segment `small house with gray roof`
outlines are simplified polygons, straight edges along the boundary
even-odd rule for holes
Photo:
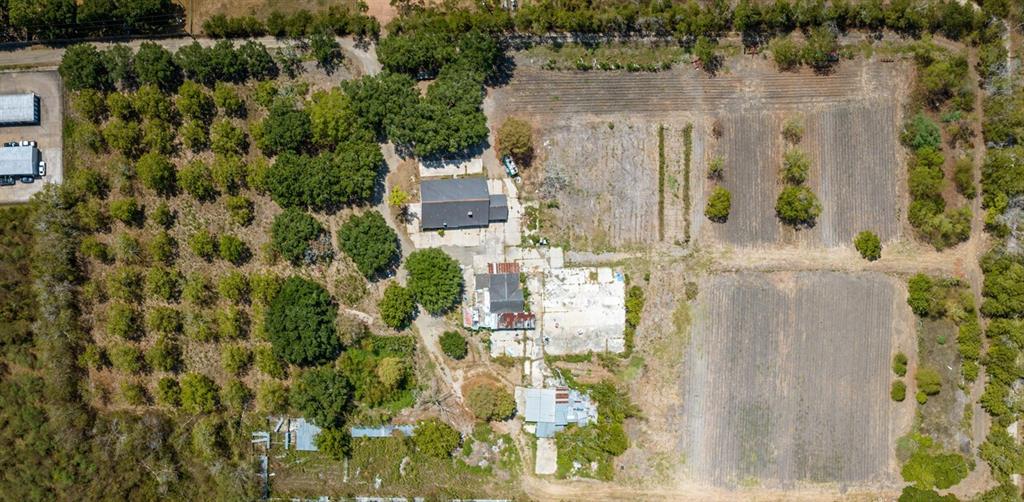
[[[421,221],[420,225],[422,230],[436,230],[478,228],[486,227],[492,222],[506,221],[508,217],[508,205],[506,196],[502,194],[490,194],[485,178],[465,178],[461,179],[439,179],[425,180],[421,182]]]
[[[535,314],[528,312],[523,285],[521,281],[519,265],[514,263],[489,263],[487,273],[475,274],[475,301],[472,306],[467,308],[464,324],[473,329],[485,328],[493,330],[507,330],[516,329],[520,330],[533,329],[535,325]]]

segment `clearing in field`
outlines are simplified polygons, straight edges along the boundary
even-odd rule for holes
[[[548,238],[578,248],[603,249],[685,242],[690,235],[702,241],[747,246],[801,243],[829,247],[847,245],[860,230],[871,229],[885,241],[899,237],[902,205],[899,190],[901,166],[897,133],[908,70],[902,63],[884,64],[868,60],[845,61],[829,76],[806,72],[778,73],[769,62],[745,58],[729,61],[730,68],[712,79],[690,67],[655,73],[544,71],[520,57],[520,67],[510,85],[493,91],[497,114],[529,117],[539,130],[538,163],[544,172],[528,175],[530,188],[541,198]],[[807,184],[820,198],[824,210],[815,227],[797,232],[780,224],[775,214],[775,200],[782,188],[779,172],[785,147],[781,132],[784,121],[799,117],[806,131],[800,145],[812,162]],[[708,163],[720,155],[724,161],[723,186],[732,192],[732,212],[726,224],[713,224],[702,215],[711,184],[706,177]],[[692,197],[687,216],[686,197]],[[686,193],[687,175],[692,188]]]
[[[713,276],[703,284],[694,317],[693,333],[685,359],[682,386],[684,398],[682,439],[688,473],[700,482],[721,485],[757,483],[767,486],[789,486],[797,482],[886,483],[895,479],[889,465],[900,408],[889,400],[889,368],[894,339],[913,330],[902,294],[892,279],[879,274],[793,273],[765,274],[751,273]]]

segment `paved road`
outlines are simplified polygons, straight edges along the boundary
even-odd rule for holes
[[[38,45],[25,48],[6,50],[0,50],[0,67],[20,66],[30,66],[44,68],[54,68],[58,66],[63,56],[65,48]],[[124,42],[120,42],[136,50],[141,43],[148,41],[159,44],[172,52],[197,40],[202,46],[211,46],[219,40],[203,37],[186,37],[141,40],[137,39]],[[355,56],[367,72],[375,73],[381,70],[372,51],[374,46],[370,45],[369,50],[356,49],[356,42],[351,38],[344,38],[338,37],[338,42],[347,52]],[[268,36],[253,39],[271,49],[292,45],[296,42],[291,39],[282,39]],[[101,50],[116,44],[112,42],[98,42],[94,43]]]

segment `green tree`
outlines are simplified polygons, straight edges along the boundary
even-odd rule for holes
[[[938,125],[922,113],[918,113],[906,123],[900,137],[902,143],[909,148],[916,150],[925,147],[930,147],[934,149],[939,149],[941,145],[941,135]]]
[[[169,372],[177,371],[181,366],[182,362],[181,357],[181,349],[179,345],[172,340],[164,336],[160,336],[154,344],[145,352],[145,359],[148,365],[155,370]]]
[[[180,129],[181,140],[183,145],[195,153],[201,152],[209,147],[209,130],[206,124],[202,122],[193,120],[186,120]]]
[[[243,196],[228,196],[226,200],[226,204],[230,218],[233,224],[241,226],[247,226],[252,223],[254,216],[254,205],[252,200]]]
[[[428,312],[435,315],[441,314],[449,311],[459,304],[462,295],[463,283],[461,268],[457,262],[443,251],[437,248],[429,248],[415,251],[408,256],[405,266],[409,274],[408,287],[415,297],[420,305]]]
[[[388,134],[395,143],[412,149],[415,156],[426,157],[461,152],[480,144],[488,135],[486,120],[481,107],[483,100],[483,87],[480,75],[454,69],[444,71],[428,88],[425,97],[413,108],[399,111],[399,115],[389,122]]]
[[[467,405],[477,419],[483,421],[501,421],[512,417],[515,412],[515,401],[511,392],[495,385],[487,384],[478,384],[470,389],[466,397]]]
[[[372,133],[366,127],[352,109],[349,97],[338,88],[334,88],[329,91],[319,91],[314,94],[307,108],[310,119],[313,143],[320,148],[332,149],[338,145],[350,141],[370,142],[374,140]]]
[[[214,101],[201,85],[193,81],[189,80],[184,82],[178,90],[178,96],[176,102],[177,108],[181,115],[190,119],[198,121],[209,121],[215,113]]]
[[[344,374],[333,368],[326,366],[306,370],[300,375],[296,384],[291,393],[291,404],[302,413],[305,417],[321,427],[328,428],[336,428],[342,425],[350,403],[351,393],[348,380]]]
[[[189,240],[189,246],[193,253],[199,257],[210,262],[217,253],[217,242],[213,235],[206,229],[202,228],[193,234]]]
[[[72,91],[85,89],[104,90],[111,88],[112,84],[109,74],[106,70],[101,53],[92,44],[76,44],[70,46],[66,49],[58,70],[66,87]]]
[[[533,146],[532,127],[528,122],[517,118],[509,118],[502,124],[497,133],[497,149],[500,156],[510,156],[521,164],[528,165],[532,159],[534,150]]]
[[[315,443],[319,452],[337,461],[340,461],[349,455],[351,438],[348,432],[342,429],[338,429],[328,428],[321,431],[315,438]]]
[[[813,225],[821,212],[821,206],[815,194],[808,188],[804,186],[788,186],[783,189],[778,198],[776,206],[776,212],[778,216],[784,223],[795,226],[806,225]]]
[[[399,255],[397,234],[388,225],[380,213],[376,211],[369,211],[364,214],[350,217],[340,228],[338,234],[339,247],[352,259],[361,273],[368,278],[378,277],[388,270]]]
[[[250,289],[249,281],[244,274],[236,270],[228,272],[218,283],[217,290],[220,296],[237,304],[247,303],[249,299]]]
[[[898,376],[901,377],[905,376],[907,372],[907,368],[908,360],[907,356],[901,352],[899,352],[893,357],[892,368],[893,372]]]
[[[823,71],[827,70],[838,61],[838,51],[839,47],[836,34],[830,29],[823,27],[819,27],[811,30],[802,52],[802,58],[807,64],[818,71]]]
[[[727,221],[731,208],[731,195],[729,191],[723,187],[717,186],[712,192],[708,200],[705,210],[705,215],[709,220],[720,223]]]
[[[244,118],[247,114],[245,102],[239,95],[235,88],[226,83],[218,82],[215,86],[213,95],[216,106],[226,116],[237,118]]]
[[[702,68],[707,72],[713,74],[718,70],[721,64],[721,57],[716,54],[717,44],[713,39],[703,36],[697,38],[692,50],[694,56],[697,60]]]
[[[132,345],[125,344],[121,344],[110,349],[109,354],[110,360],[113,367],[118,370],[130,374],[136,374],[140,373],[145,369],[144,365],[142,352],[139,348]]]
[[[427,455],[438,458],[446,458],[450,456],[452,451],[460,445],[461,435],[449,425],[436,418],[425,419],[417,422],[416,431],[412,439],[418,450]]]
[[[174,111],[174,107],[172,102],[166,94],[156,84],[147,84],[141,86],[132,97],[133,106],[140,116],[146,119],[154,119],[169,120],[173,115]]]
[[[175,408],[181,406],[181,389],[177,379],[169,376],[159,379],[157,387],[157,401],[161,404]]]
[[[854,246],[864,259],[870,261],[874,261],[879,259],[881,255],[881,243],[879,237],[871,231],[863,231],[858,233],[854,240]]]
[[[439,339],[439,343],[444,353],[453,359],[460,360],[464,358],[468,352],[467,340],[458,331],[445,331]]]
[[[218,193],[212,182],[212,173],[208,165],[200,159],[195,159],[182,168],[179,173],[179,181],[183,189],[198,201],[207,202],[215,199]]]
[[[774,39],[770,44],[769,48],[772,54],[772,57],[779,71],[790,71],[796,69],[801,63],[802,59],[801,48],[791,37],[787,36]]]
[[[241,345],[224,345],[221,351],[221,360],[223,369],[229,374],[236,376],[241,376],[248,368],[252,362],[252,352],[247,348]]]
[[[926,275],[920,273],[911,277],[908,281],[908,303],[916,315],[923,317],[939,318],[945,314],[945,306],[943,301],[935,287],[934,281]]]
[[[902,380],[894,380],[891,386],[890,396],[893,401],[900,402],[904,401],[906,396],[906,386]]]
[[[180,380],[182,407],[185,411],[196,414],[205,413],[212,413],[218,408],[219,402],[218,395],[219,391],[216,384],[210,378],[205,375],[196,373],[188,373]]]
[[[285,411],[288,405],[288,394],[287,389],[283,383],[271,380],[262,382],[257,388],[256,403],[259,410],[269,413],[279,413]]]
[[[141,316],[137,309],[125,303],[115,302],[110,305],[107,312],[107,317],[106,330],[109,335],[129,340],[133,340],[141,338],[143,332]]]
[[[400,330],[405,328],[411,323],[415,316],[416,312],[416,305],[415,300],[411,292],[406,288],[401,286],[396,283],[390,283],[384,292],[382,298],[378,304],[378,309],[384,324],[394,329]]]
[[[149,400],[148,396],[144,387],[138,383],[128,382],[121,383],[121,390],[122,398],[127,405],[134,406],[142,406],[147,404]]]
[[[290,363],[302,366],[308,366],[322,363],[335,358],[342,349],[335,327],[337,308],[329,293],[319,284],[293,275],[283,282],[281,289],[271,302],[266,312],[264,324],[268,337],[272,343],[275,355]]]
[[[219,239],[218,250],[220,258],[237,266],[242,265],[248,261],[252,254],[250,249],[246,243],[234,235],[226,234],[222,234]]]
[[[287,208],[275,217],[271,229],[271,242],[274,249],[296,266],[309,261],[308,256],[311,242],[317,239],[324,233],[324,229],[316,219],[303,211],[292,208]]]
[[[166,91],[172,91],[178,87],[180,80],[180,72],[173,59],[171,53],[158,44],[151,42],[142,42],[134,58],[135,72],[141,84],[154,84]]]
[[[177,190],[177,183],[176,172],[174,166],[167,157],[158,153],[153,152],[143,155],[139,160],[136,168],[140,179],[144,186],[155,191],[159,194],[165,196],[169,196],[174,195]]]
[[[112,148],[127,157],[132,158],[136,157],[140,149],[142,137],[142,131],[138,123],[131,121],[126,121],[119,118],[114,118],[108,122],[102,131],[102,135],[106,143]]]
[[[375,75],[369,75],[353,80],[344,80],[341,85],[349,99],[349,106],[365,125],[372,129],[379,136],[384,136],[398,118],[406,111],[416,107],[420,98],[414,86],[415,82],[406,75],[385,71]]]
[[[230,120],[224,119],[219,119],[213,123],[210,133],[211,137],[211,148],[214,153],[222,155],[244,155],[248,153],[248,143],[245,132],[240,128],[232,124]]]
[[[810,162],[805,153],[801,150],[793,148],[789,150],[784,154],[783,172],[783,177],[785,181],[793,185],[800,185],[806,181],[809,173],[810,166]]]
[[[325,30],[317,30],[310,36],[309,41],[311,52],[320,67],[325,69],[329,74],[332,73],[338,63],[342,58],[340,47],[333,34]]]
[[[273,156],[285,152],[297,153],[307,149],[308,142],[312,135],[310,117],[305,111],[297,109],[285,101],[277,101],[270,109],[270,113],[258,126],[254,133],[254,138],[257,145],[266,156]]]
[[[175,301],[179,298],[181,291],[181,284],[183,280],[181,273],[176,270],[160,266],[156,266],[149,269],[146,274],[145,285],[145,292],[147,296],[157,299],[170,302]]]

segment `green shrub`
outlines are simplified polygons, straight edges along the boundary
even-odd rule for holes
[[[941,389],[941,377],[938,371],[931,367],[923,366],[918,368],[915,377],[916,382],[919,390],[929,396],[938,394]]]
[[[282,282],[281,278],[271,273],[262,274],[258,273],[254,273],[249,278],[249,282],[251,290],[251,298],[256,303],[264,305],[269,305],[270,303],[280,290]]]
[[[147,404],[149,400],[145,388],[140,384],[132,382],[125,382],[121,384],[121,395],[125,403],[131,406],[142,406]]]
[[[109,212],[112,217],[128,226],[141,226],[144,219],[144,214],[142,209],[134,198],[127,198],[110,201]]]
[[[216,384],[208,377],[204,375],[196,373],[188,373],[180,380],[182,407],[185,411],[196,414],[203,413],[210,413],[217,410],[219,404],[218,395],[219,391]]]
[[[181,140],[184,146],[195,153],[201,152],[209,147],[209,132],[207,124],[199,121],[192,120],[188,120],[181,126],[180,131]]]
[[[182,187],[185,191],[198,201],[205,202],[211,201],[217,197],[218,193],[213,184],[212,177],[212,172],[207,164],[200,159],[195,159],[182,168],[179,175],[179,180]]]
[[[927,490],[932,488],[947,489],[955,485],[967,476],[970,469],[968,462],[963,456],[955,453],[944,453],[936,446],[931,438],[926,436],[916,435],[915,439],[918,443],[916,450],[902,467],[901,474],[904,480],[915,484],[918,489]]]
[[[791,118],[786,120],[783,128],[782,135],[785,140],[792,144],[796,144],[801,141],[804,133],[804,128],[803,124],[799,118]]]
[[[183,279],[181,273],[176,270],[158,266],[150,268],[146,275],[145,286],[146,296],[165,301],[177,301],[181,293],[181,284]]]
[[[219,334],[216,328],[215,320],[211,314],[207,311],[191,311],[186,313],[184,328],[186,337],[202,342],[207,342],[216,340]]]
[[[138,269],[130,267],[121,267],[112,271],[108,276],[107,285],[107,289],[111,297],[128,302],[137,303],[141,301],[143,292],[142,275]]]
[[[169,372],[177,371],[182,366],[182,355],[180,346],[169,338],[162,336],[145,352],[145,359],[148,365],[155,370]]]
[[[268,376],[277,379],[283,379],[287,377],[286,369],[280,360],[275,356],[271,347],[261,346],[255,349],[254,353],[255,365],[257,369]]]
[[[469,390],[466,397],[467,405],[477,419],[484,421],[501,421],[512,417],[515,412],[515,400],[511,392],[498,386],[487,384],[479,384]]]
[[[398,239],[397,235],[388,225],[380,213],[376,211],[369,211],[361,215],[350,217],[340,228],[338,234],[338,245],[353,261],[360,272],[367,278],[380,277],[399,258]]]
[[[384,324],[394,329],[400,330],[406,328],[412,321],[416,313],[416,302],[410,290],[395,283],[390,283],[385,290],[381,300],[378,304],[378,309]]]
[[[173,263],[177,253],[177,241],[165,231],[159,231],[148,244],[148,251],[151,258],[157,262],[169,265]]]
[[[150,152],[142,156],[136,164],[137,173],[144,186],[154,191],[163,196],[169,196],[174,195],[177,190],[177,178],[175,168],[168,158],[162,154],[155,152]]]
[[[226,200],[226,204],[230,218],[233,224],[241,226],[247,226],[252,223],[254,216],[254,205],[251,199],[243,196],[229,196]]]
[[[220,258],[237,266],[244,265],[251,257],[251,251],[247,244],[236,236],[224,234],[219,237],[218,250]]]
[[[777,200],[776,213],[782,222],[793,226],[810,225],[814,224],[816,219],[821,213],[821,205],[813,192],[805,186],[788,186],[783,189]]]
[[[937,289],[932,279],[928,276],[924,274],[917,274],[908,279],[908,303],[916,315],[923,317],[937,318],[942,317],[945,313],[945,304],[942,300],[940,293]]]
[[[783,177],[786,182],[795,185],[799,185],[803,183],[807,180],[810,167],[810,162],[805,153],[801,150],[793,148],[787,151],[784,156],[783,173]]]
[[[351,396],[348,380],[344,374],[328,365],[307,370],[300,375],[296,384],[292,391],[290,400],[293,407],[302,412],[305,417],[321,427],[330,428],[336,428],[342,425]]]
[[[288,391],[286,385],[280,382],[271,380],[262,382],[257,389],[256,401],[258,410],[268,413],[279,413],[285,411],[288,405]]]
[[[152,214],[152,221],[165,230],[169,230],[174,225],[176,218],[175,212],[169,208],[166,202],[161,201],[153,211]]]
[[[230,120],[221,119],[214,122],[210,129],[211,149],[215,154],[224,155],[234,155],[239,156],[248,154],[248,142],[244,130],[232,124]]]
[[[231,375],[240,376],[247,370],[252,361],[252,352],[247,348],[240,345],[227,345],[222,348],[221,356],[222,366],[225,371]]]
[[[463,280],[461,268],[458,262],[443,251],[437,248],[431,248],[414,251],[407,257],[405,266],[409,274],[407,283],[409,289],[427,312],[436,315],[450,311],[460,303],[463,289]]]
[[[107,333],[113,336],[129,340],[133,340],[141,338],[142,334],[142,327],[141,316],[136,308],[120,302],[115,302],[110,305],[107,312]]]
[[[245,275],[237,271],[231,271],[220,280],[217,287],[219,295],[237,304],[248,302],[250,292],[248,279]]]
[[[954,182],[957,188],[958,192],[968,199],[973,199],[977,196],[977,191],[974,179],[974,171],[972,159],[967,156],[958,160],[955,166],[954,175]]]
[[[895,380],[892,384],[890,394],[890,396],[893,401],[900,402],[904,401],[906,396],[906,386],[902,380]]]
[[[248,387],[246,387],[244,383],[237,379],[231,379],[225,386],[222,391],[222,401],[230,410],[239,411],[244,410],[252,399],[252,393]]]
[[[200,272],[194,272],[187,277],[183,290],[182,295],[185,301],[193,305],[208,306],[216,301],[217,296],[213,289],[209,278],[204,275]]]
[[[327,291],[319,284],[293,275],[284,281],[280,290],[267,309],[264,324],[267,335],[272,344],[275,355],[290,363],[302,366],[316,365],[334,359],[340,352],[342,347],[336,332],[335,323],[337,315],[337,307]]]
[[[869,231],[863,231],[858,233],[854,240],[854,246],[863,258],[869,261],[874,261],[879,259],[881,255],[881,245],[880,240],[877,235]]]
[[[175,408],[181,406],[181,389],[177,380],[173,377],[163,377],[158,381],[157,388],[157,401],[161,404]]]
[[[466,339],[459,333],[455,331],[445,331],[438,340],[444,353],[450,357],[457,360],[463,359],[468,354],[468,348]]]
[[[892,368],[893,372],[898,376],[901,377],[905,376],[907,372],[907,368],[908,360],[907,356],[901,352],[899,352],[893,357]]]
[[[175,335],[180,333],[182,329],[182,318],[179,311],[171,307],[165,307],[159,306],[150,308],[146,315],[146,328],[149,332],[167,335]]]
[[[117,238],[115,245],[117,259],[123,264],[128,265],[140,265],[145,261],[142,251],[142,246],[138,239],[133,236],[126,233],[121,233]]]
[[[274,249],[294,265],[305,263],[310,263],[311,254],[310,249],[311,242],[318,238],[324,233],[324,229],[316,219],[301,210],[288,208],[274,218],[271,230],[271,241]]]
[[[731,195],[729,191],[723,187],[717,186],[712,192],[708,199],[704,214],[710,220],[719,223],[723,223],[727,221],[731,208]]]
[[[216,318],[218,335],[224,339],[239,339],[244,338],[248,335],[249,319],[245,311],[233,306],[229,306],[218,310]]]
[[[905,125],[900,137],[901,142],[910,149],[915,150],[919,149],[923,147],[940,148],[941,144],[941,135],[938,125],[931,121],[927,116],[922,113],[918,113],[909,120]]]
[[[425,419],[417,422],[416,431],[413,437],[413,442],[419,451],[429,456],[437,458],[446,458],[450,456],[452,451],[460,445],[461,435],[449,425],[436,418]]]
[[[95,259],[103,263],[111,263],[114,257],[108,246],[104,243],[100,241],[94,235],[90,235],[83,238],[79,248],[81,253],[85,256]]]
[[[217,107],[224,114],[231,117],[241,118],[246,116],[246,110],[245,103],[232,86],[223,82],[219,82],[215,84],[214,93],[214,100]]]
[[[124,344],[116,346],[109,350],[109,356],[112,366],[117,370],[132,374],[140,373],[144,370],[143,355],[140,349],[132,345]]]
[[[197,256],[208,262],[212,260],[217,254],[217,241],[207,229],[203,228],[194,233],[189,240],[189,246],[192,252]]]

